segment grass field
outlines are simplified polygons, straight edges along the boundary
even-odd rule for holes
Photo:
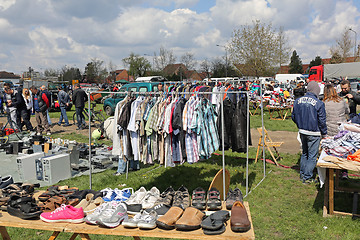
[[[358,220],[353,220],[349,217],[342,217],[322,218],[323,190],[314,185],[303,185],[299,179],[298,168],[299,155],[283,154],[282,164],[293,167],[288,169],[266,164],[266,177],[260,185],[256,186],[263,179],[263,162],[254,163],[255,148],[250,148],[249,179],[249,187],[250,193],[244,200],[249,202],[256,238],[261,239],[359,239],[360,230]],[[122,183],[137,190],[141,185],[149,189],[154,185],[162,191],[170,185],[177,188],[184,184],[191,191],[199,186],[207,189],[213,177],[222,166],[221,155],[214,155],[211,159],[193,164],[186,163],[180,166],[169,168],[155,166],[142,166],[140,171],[130,173],[127,181],[124,175],[116,177],[112,175],[116,170],[107,170],[93,175],[93,189],[100,190],[107,187],[121,188]],[[226,151],[226,167],[231,173],[231,188],[239,187],[245,195],[246,170],[246,155]],[[13,239],[36,239],[49,237],[52,233],[44,231],[10,229],[9,232]],[[336,210],[345,210],[351,212],[352,199],[350,195],[335,193]],[[82,189],[89,188],[89,176],[82,176],[59,182],[63,185],[76,186]],[[90,236],[94,239],[128,239],[120,237]],[[70,235],[61,233],[59,239],[68,239]]]
[[[244,200],[249,202],[255,233],[256,239],[360,239],[359,220],[353,220],[349,217],[322,218],[323,192],[318,185],[304,185],[299,181],[298,164],[300,155],[281,154],[283,158],[280,163],[292,168],[283,168],[270,164],[266,164],[266,177],[259,186],[258,183],[264,178],[263,167],[263,162],[254,163],[255,153],[256,148],[251,147],[249,153],[250,158],[249,165],[249,193]],[[93,175],[93,189],[100,190],[107,187],[114,188],[121,188],[122,184],[137,189],[143,186],[149,189],[154,185],[162,191],[170,185],[177,188],[184,184],[191,191],[200,186],[207,190],[213,177],[222,166],[221,155],[214,155],[211,159],[193,164],[186,163],[180,166],[169,168],[160,167],[156,164],[152,166],[142,166],[141,170],[129,173],[128,179],[123,176],[113,176],[114,170],[107,170]],[[226,167],[231,173],[231,188],[239,187],[245,196],[246,170],[246,154],[226,151]],[[49,238],[51,233],[47,231],[30,230],[9,228],[9,233],[12,239],[42,239]],[[289,119],[282,121],[270,120],[266,112],[264,121],[267,129],[272,130],[297,131],[295,124]],[[352,202],[352,194],[335,193],[335,210],[351,212]],[[81,189],[89,189],[89,176],[81,176],[60,182],[59,184],[79,187]],[[87,137],[76,133],[54,135],[54,137],[61,137],[88,143]],[[251,116],[251,128],[261,127],[261,119],[260,115]],[[98,236],[91,235],[91,239],[133,239],[128,237]],[[70,234],[61,233],[57,239],[70,239]],[[342,184],[348,185],[358,180],[356,178]],[[52,118],[58,117],[57,113],[49,113]],[[67,116],[72,116],[73,111],[69,111]],[[111,145],[110,141],[104,141],[104,143]]]

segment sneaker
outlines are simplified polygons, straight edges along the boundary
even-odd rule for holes
[[[84,213],[82,208],[76,208],[70,205],[65,205],[63,204],[58,208],[51,212],[45,212],[40,215],[40,218],[45,222],[63,222],[78,223],[82,223],[84,220]]]
[[[200,210],[205,210],[206,208],[206,193],[204,189],[200,187],[199,187],[195,189],[192,194],[192,206]]]
[[[122,202],[112,201],[106,209],[104,209],[98,219],[97,223],[98,225],[113,228],[118,226],[122,223],[121,222],[128,219],[126,204]]]
[[[243,198],[241,190],[239,188],[235,188],[233,192],[231,189],[230,189],[227,195],[226,200],[226,206],[227,210],[231,210],[231,209],[233,205],[236,201],[240,201],[243,202]]]
[[[129,219],[123,221],[122,224],[124,227],[129,228],[135,228],[139,225],[137,225],[140,220],[142,215],[144,211],[145,210],[140,210],[140,212],[136,214],[135,215],[135,216],[131,218],[127,218]]]
[[[95,208],[95,209],[93,213],[87,215],[84,220],[85,220],[85,222],[92,225],[96,225],[97,221],[103,210],[104,210],[109,206],[111,202],[106,202]]]
[[[112,201],[113,201],[116,195],[116,194],[115,190],[117,189],[113,190],[111,188],[107,188],[100,191],[103,192],[103,200],[107,202]]]
[[[172,206],[176,206],[181,208],[184,210],[188,207],[190,206],[190,198],[189,193],[187,188],[182,185],[175,193],[173,202]]]
[[[129,199],[129,198],[133,192],[133,189],[131,188],[127,188],[120,190],[116,188],[115,190],[114,188],[114,191],[116,195],[113,199],[115,201],[119,201],[124,202]]]
[[[152,229],[156,228],[156,221],[158,217],[157,213],[153,210],[148,213],[145,211],[143,211],[140,217],[140,219],[137,224],[137,226],[141,229]]]
[[[143,187],[139,188],[134,194],[132,194],[128,200],[126,200],[128,214],[136,214],[140,212],[142,208],[142,204],[141,203],[147,192],[145,188]]]
[[[122,174],[123,173],[116,172],[112,175],[115,176],[121,176]]]
[[[172,206],[170,206],[166,204],[160,203],[162,204],[155,205],[153,208],[147,209],[144,210],[149,213],[152,211],[155,211],[156,212],[158,216],[162,216],[166,214],[171,207]]]
[[[143,199],[141,204],[143,209],[148,209],[154,207],[155,203],[160,197],[160,192],[156,187],[152,187],[146,194],[146,195]]]

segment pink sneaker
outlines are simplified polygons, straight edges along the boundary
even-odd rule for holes
[[[40,217],[43,221],[48,222],[63,222],[78,223],[82,223],[84,220],[84,213],[82,208],[74,208],[73,206],[69,205],[65,205],[63,204],[62,206],[56,209],[52,212],[45,212],[40,215]]]

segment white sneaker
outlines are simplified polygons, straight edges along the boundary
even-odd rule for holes
[[[97,223],[98,225],[113,228],[118,226],[122,223],[121,222],[128,219],[127,210],[126,204],[122,202],[113,201],[109,203],[109,207],[103,210],[101,214],[98,219]]]
[[[140,204],[142,200],[145,196],[147,192],[145,188],[143,187],[140,188],[133,194],[131,196],[127,201],[126,199],[126,203],[127,205],[136,204]]]
[[[124,227],[131,228],[136,228],[138,223],[141,219],[142,214],[143,210],[140,210],[142,211],[138,213],[133,217],[123,221],[122,224]]]
[[[102,211],[108,207],[110,202],[106,202],[97,207],[93,213],[87,215],[84,220],[85,220],[85,222],[89,224],[96,225],[99,217],[101,215]]]
[[[156,187],[152,187],[146,194],[146,195],[141,203],[142,203],[142,208],[145,209],[151,208],[154,207],[155,203],[160,197],[160,191]]]
[[[114,188],[114,191],[116,195],[113,200],[115,201],[119,201],[124,202],[130,198],[133,193],[133,188],[125,188],[121,190],[120,190],[116,188],[115,190]]]
[[[156,212],[152,210],[150,213],[148,213],[145,211],[142,212],[140,219],[137,224],[137,228],[138,227],[141,229],[152,229],[156,228],[156,221],[158,217]]]

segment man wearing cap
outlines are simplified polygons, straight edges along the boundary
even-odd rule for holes
[[[300,178],[304,184],[308,184],[314,181],[313,175],[313,171],[316,165],[317,157],[321,138],[327,134],[326,117],[325,104],[318,99],[320,88],[317,82],[313,81],[309,81],[307,89],[307,93],[302,97],[295,100],[292,115],[292,119],[296,124],[298,128],[302,145],[302,153],[300,163]]]

